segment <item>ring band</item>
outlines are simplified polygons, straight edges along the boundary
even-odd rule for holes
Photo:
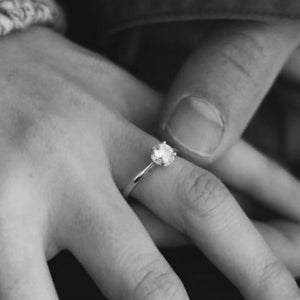
[[[150,172],[152,170],[156,167],[165,167],[171,165],[175,160],[177,153],[176,149],[174,149],[165,142],[153,146],[150,157],[151,159],[151,163],[134,177],[129,183],[122,191],[123,196],[127,199],[136,187]]]

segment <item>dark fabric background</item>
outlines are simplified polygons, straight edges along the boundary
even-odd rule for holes
[[[164,22],[209,19],[239,19],[262,20],[268,20],[282,18],[300,18],[300,2],[296,0],[184,0],[186,1],[178,0],[112,0],[94,0],[92,4],[96,7],[95,11],[99,17],[97,22],[104,30],[106,34],[140,25]]]
[[[68,37],[78,43],[97,52],[105,55],[131,72],[135,75],[163,93],[167,90],[176,72],[188,54],[201,43],[201,39],[210,26],[211,21],[198,21],[205,19],[219,19],[222,23],[227,18],[252,19],[298,18],[300,13],[300,1],[274,0],[213,0],[206,1],[180,0],[96,0],[86,1],[83,7],[82,1],[66,0],[59,1],[66,10],[69,26]],[[286,139],[287,123],[291,118],[291,110],[297,119],[300,112],[283,103],[282,98],[290,94],[299,95],[299,86],[288,83],[284,80],[280,80],[272,91],[271,96],[272,101],[266,101],[244,136],[260,149],[274,158],[279,160],[297,174],[299,170],[297,157],[290,158]],[[193,247],[178,249],[166,249],[162,252],[183,281],[192,300],[198,299],[215,300],[235,300],[242,299],[238,292],[227,280],[199,251]],[[84,300],[104,299],[91,279],[71,254],[67,252],[63,252],[49,264],[61,300]]]

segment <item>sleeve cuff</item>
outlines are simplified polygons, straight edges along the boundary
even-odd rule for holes
[[[0,2],[0,36],[4,36],[7,35],[13,31],[19,31],[24,30],[30,26],[36,24],[43,24],[52,27],[58,31],[63,31],[65,27],[65,19],[61,8],[52,0],[5,0]]]

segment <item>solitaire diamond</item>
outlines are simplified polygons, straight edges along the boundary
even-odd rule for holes
[[[175,161],[176,153],[173,148],[166,144],[166,142],[163,142],[163,143],[155,145],[152,149],[151,155],[151,159],[156,165],[163,166],[168,166],[172,164]]]

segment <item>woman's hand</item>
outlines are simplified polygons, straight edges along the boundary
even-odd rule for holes
[[[158,117],[164,105],[164,112],[161,122],[163,137],[174,144],[185,157],[201,165],[206,164],[207,168],[227,183],[259,200],[265,205],[280,214],[281,218],[274,221],[255,224],[276,254],[282,259],[295,276],[300,276],[300,261],[299,256],[300,242],[300,229],[299,225],[300,207],[299,203],[300,187],[299,182],[285,170],[238,138],[284,65],[299,44],[300,39],[299,22],[244,22],[215,22],[217,26],[202,40],[198,50],[190,58],[180,72],[170,92],[168,105],[163,104],[159,96],[148,103],[137,101],[131,117],[136,125],[147,130]],[[160,245],[177,245],[188,242],[182,236],[139,207],[137,211],[154,239]],[[299,77],[299,59],[294,59],[289,61],[289,77]],[[187,105],[190,96],[195,105]],[[152,112],[155,106],[157,112]],[[149,111],[150,103],[152,107]]]
[[[90,273],[101,289],[109,299],[189,299],[181,282],[159,252],[143,227],[118,190],[118,186],[123,186],[129,179],[125,175],[135,171],[135,164],[144,163],[144,148],[139,149],[137,138],[144,139],[144,147],[150,147],[156,140],[144,134],[122,118],[108,110],[101,101],[130,94],[130,86],[135,84],[132,79],[111,64],[72,44],[46,29],[33,28],[26,33],[12,35],[1,41],[0,76],[1,96],[0,107],[0,166],[0,298],[4,300],[21,299],[58,299],[46,262],[64,248],[72,251]],[[93,96],[93,89],[87,88],[87,81],[97,73],[99,83],[93,87],[102,92],[100,99]],[[142,154],[133,162],[132,147],[136,148]],[[124,174],[122,180],[118,173]]]
[[[161,119],[161,130],[163,137],[181,151],[183,156],[200,165],[204,165],[226,183],[249,193],[254,197],[263,199],[268,206],[298,221],[300,213],[300,207],[297,203],[300,188],[298,182],[293,177],[260,154],[245,142],[239,139],[249,121],[285,64],[300,42],[300,21],[280,21],[274,22],[253,22],[249,21],[221,22],[216,21],[214,27],[201,42],[200,46],[187,61],[178,75],[171,89],[168,103],[164,108],[164,113]],[[288,72],[295,75],[295,64],[290,63],[288,68],[294,72]]]
[[[0,64],[1,68],[0,81],[1,94],[0,125],[1,176],[0,195],[0,290],[2,299],[58,299],[47,268],[46,260],[54,256],[62,249],[69,249],[86,268],[109,299],[163,299],[182,300],[188,297],[180,281],[159,252],[137,218],[119,192],[139,170],[149,162],[149,150],[158,140],[136,127],[123,116],[135,123],[141,122],[145,117],[128,105],[143,100],[150,116],[155,110],[154,102],[157,95],[124,72],[110,63],[72,44],[46,29],[36,28],[25,33],[12,35],[2,40]],[[272,252],[223,184],[213,175],[179,157],[171,167],[155,170],[133,191],[133,196],[160,218],[193,240],[216,265],[228,276],[248,299],[300,299],[298,287],[288,271]]]

